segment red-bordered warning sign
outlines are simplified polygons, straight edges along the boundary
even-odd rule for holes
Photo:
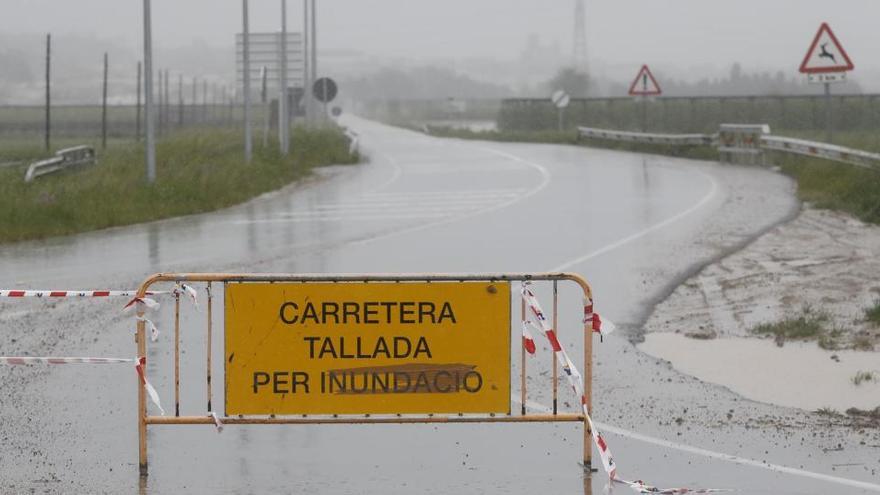
[[[662,94],[662,90],[651,72],[647,65],[643,65],[631,85],[629,91],[629,95],[634,96],[657,96]]]
[[[827,23],[823,22],[815,36],[799,69],[801,73],[809,74],[839,72],[846,72],[854,69],[854,65],[841,44]]]

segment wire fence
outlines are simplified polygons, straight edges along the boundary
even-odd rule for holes
[[[564,127],[571,130],[578,126],[626,130],[643,130],[678,133],[715,133],[722,123],[767,123],[773,128],[801,131],[824,130],[826,125],[826,104],[824,95],[781,96],[660,97],[645,102],[629,97],[597,98],[574,98],[562,116]],[[548,98],[510,98],[506,99],[468,99],[374,100],[362,102],[357,110],[367,116],[388,122],[414,124],[436,121],[494,121],[498,129],[504,131],[529,131],[557,129],[559,125],[559,112]],[[880,94],[855,94],[832,96],[832,115],[834,129],[839,131],[876,130],[880,124]]]
[[[574,99],[564,113],[565,127],[573,128],[579,125],[600,128],[635,130],[644,127],[649,130],[686,133],[715,132],[722,123],[757,123],[768,124],[773,128],[793,130],[820,130],[826,127],[826,104],[824,96],[802,96],[675,97],[664,97],[642,102],[633,98],[606,98]],[[557,128],[559,120],[558,111],[548,99],[504,99],[501,103],[497,119],[498,128],[502,130],[540,130]],[[833,127],[838,131],[875,130],[880,122],[880,105],[877,94],[832,96]]]
[[[242,126],[243,112],[241,104],[182,104],[169,105],[156,115],[155,121],[159,134],[188,128]],[[52,136],[62,138],[100,138],[102,130],[102,107],[98,105],[61,105],[52,107],[51,126]],[[0,106],[0,138],[17,139],[38,138],[43,136],[45,125],[45,106]],[[139,112],[136,105],[113,105],[107,107],[108,136],[112,138],[128,138],[135,139],[143,135],[145,127],[143,107]],[[270,109],[255,105],[253,119],[255,127],[266,121],[265,116]]]

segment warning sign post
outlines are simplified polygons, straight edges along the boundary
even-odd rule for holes
[[[510,394],[510,285],[504,282],[467,282],[459,283],[395,283],[231,284],[226,288],[225,317],[226,415],[473,413],[509,413]]]
[[[838,39],[828,24],[823,22],[813,39],[800,66],[799,72],[806,74],[810,83],[824,84],[824,89],[826,101],[826,139],[830,144],[833,140],[833,121],[831,91],[831,84],[846,81],[846,73],[854,69],[854,64]]]
[[[637,97],[641,99],[642,111],[642,123],[641,128],[643,132],[647,130],[647,103],[649,97],[658,96],[662,94],[662,90],[657,81],[646,64],[643,64],[630,86],[628,93],[631,96]]]

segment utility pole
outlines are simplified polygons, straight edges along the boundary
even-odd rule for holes
[[[303,103],[307,124],[311,125],[313,114],[312,102],[309,89],[311,86],[311,76],[310,72],[311,68],[311,64],[309,60],[309,49],[310,43],[309,39],[310,27],[310,17],[309,0],[303,0],[303,22],[302,43],[304,67],[303,78]]]
[[[316,0],[310,0],[311,27],[310,31],[311,71],[311,79],[308,86],[303,90],[307,93],[311,93],[313,89],[312,86],[319,76],[318,70],[317,49],[317,27],[316,18],[317,14],[316,9]],[[320,120],[322,125],[326,116],[326,111],[325,111]],[[326,110],[326,105],[325,103],[324,108]]]
[[[585,15],[585,9],[584,0],[577,0],[575,5],[573,39],[572,65],[575,70],[585,72],[587,71],[587,55],[586,38]]]
[[[46,39],[46,50],[45,73],[45,125],[44,142],[46,151],[50,150],[51,142],[51,85],[50,81],[51,65],[51,34],[47,34]]]
[[[286,0],[281,0],[281,29],[280,44],[281,42],[280,53],[281,58],[280,65],[280,81],[279,104],[279,139],[280,151],[283,156],[287,155],[289,151],[289,119],[287,73],[287,31]]]
[[[267,105],[267,101],[268,97],[267,90],[268,68],[264,65],[261,69],[261,105],[265,114],[264,121],[264,126],[262,144],[264,150],[268,145],[268,138],[270,126],[271,113]]]
[[[106,150],[107,140],[107,106],[108,84],[108,55],[105,51],[103,59],[103,79],[102,102],[102,149]]]
[[[155,143],[154,128],[152,74],[152,44],[151,21],[151,0],[143,0],[144,32],[145,110],[146,123],[145,121],[146,133],[145,156],[147,175],[147,182],[154,183],[156,179]],[[143,472],[147,466],[141,465],[141,471]]]
[[[138,60],[137,69],[137,81],[136,86],[137,90],[136,99],[136,128],[135,137],[138,142],[141,138],[141,111],[142,77],[142,63]]]
[[[245,135],[244,150],[244,155],[245,163],[250,163],[252,160],[252,140],[251,117],[250,65],[249,44],[249,29],[248,6],[248,0],[242,0],[243,16],[243,86],[244,108],[244,131]]]

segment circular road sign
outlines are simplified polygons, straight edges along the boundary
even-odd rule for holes
[[[338,106],[334,106],[331,110],[331,114],[333,117],[337,117],[341,116],[342,112],[342,108]]]
[[[557,90],[551,95],[551,100],[556,107],[560,109],[564,109],[569,105],[570,101],[570,97],[565,91],[561,90]]]
[[[334,100],[338,92],[338,87],[334,80],[325,77],[316,80],[313,86],[313,93],[315,98],[323,103],[328,103]]]

